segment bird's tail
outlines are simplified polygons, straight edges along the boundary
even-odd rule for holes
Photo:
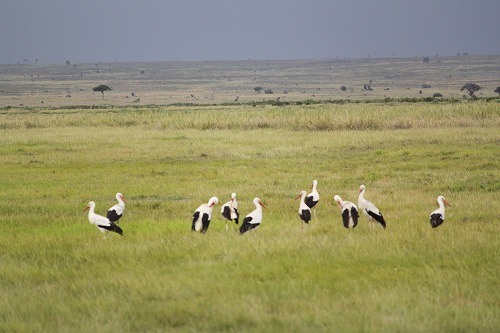
[[[113,223],[112,226],[113,224],[113,231],[121,235],[122,237],[123,235],[123,230],[117,225]]]

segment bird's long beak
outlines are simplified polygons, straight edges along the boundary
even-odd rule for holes
[[[87,206],[86,206],[83,211],[85,211],[91,207]]]
[[[452,206],[445,200],[443,200],[444,203],[450,207]]]
[[[299,195],[293,200],[296,200],[301,197],[301,194],[297,194]]]
[[[121,198],[126,204],[127,202],[123,196],[121,196]]]
[[[259,203],[263,208],[267,208],[266,207],[260,200]]]

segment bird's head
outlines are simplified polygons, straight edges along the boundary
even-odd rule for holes
[[[117,200],[121,200],[126,203],[126,201],[124,197],[121,193],[117,193],[116,196]]]
[[[266,208],[266,207],[259,198],[255,197],[253,201],[256,206],[257,204],[264,208]]]
[[[216,197],[211,197],[209,200],[208,205],[209,207],[213,207],[216,204],[218,204],[218,198]]]
[[[303,190],[296,196],[295,200],[297,200],[297,199],[302,197],[303,196],[307,194],[307,192]]]
[[[438,201],[442,202],[448,206],[451,207],[451,206],[445,198],[444,196],[439,196],[438,199]]]
[[[95,202],[91,201],[90,201],[84,209],[83,211],[87,211],[85,210],[92,208],[90,207],[95,207]]]

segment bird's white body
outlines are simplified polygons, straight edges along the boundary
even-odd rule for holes
[[[88,218],[89,222],[94,225],[105,235],[107,232],[112,231],[116,232],[122,235],[122,230],[112,222],[106,217],[100,215],[95,213],[95,206],[96,206],[95,202],[91,201],[90,201],[85,209],[89,209]]]
[[[339,195],[335,195],[334,200],[338,203],[341,208],[343,220],[344,227],[347,228],[353,228],[357,226],[359,214],[358,211],[358,207],[353,203],[349,201],[344,201]]]
[[[192,228],[193,231],[200,231],[204,234],[207,230],[212,217],[213,206],[218,203],[218,197],[211,197],[207,204],[203,204],[198,207],[195,211],[193,215]]]
[[[366,189],[365,185],[361,185],[359,189],[358,200],[358,207],[370,221],[374,223],[377,222],[381,224],[386,229],[386,223],[381,213],[377,207],[371,202],[364,198],[364,196]]]
[[[298,211],[300,219],[303,221],[308,224],[311,219],[311,212],[310,208],[306,205],[305,200],[306,200],[307,192],[303,190],[296,199],[300,197],[300,202]]]
[[[237,225],[239,222],[239,213],[237,209],[238,207],[238,203],[236,199],[236,193],[232,193],[231,198],[231,200],[222,205],[221,210],[221,214],[225,221],[226,219],[226,232],[228,229],[227,221],[234,221]]]
[[[118,203],[113,206],[109,209],[107,213],[107,217],[110,221],[115,222],[117,222],[122,216],[125,209],[125,200],[122,194],[120,193],[116,193],[116,198],[118,202]]]
[[[446,200],[444,196],[440,196],[437,198],[437,202],[439,206],[439,208],[433,211],[430,215],[430,222],[432,227],[435,228],[442,224],[444,222],[445,216],[445,204],[449,206],[451,206]]]
[[[253,198],[253,202],[256,208],[250,213],[246,215],[240,228],[240,233],[242,234],[248,231],[249,230],[256,229],[262,222],[262,207],[265,207],[259,198]]]

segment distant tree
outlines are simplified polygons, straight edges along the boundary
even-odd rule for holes
[[[444,96],[440,93],[434,93],[433,96],[433,98],[437,98],[442,97]]]
[[[476,98],[477,97],[473,94],[483,88],[474,83],[466,83],[461,89],[461,91],[466,90],[468,93],[470,97]]]
[[[500,86],[498,87],[493,91],[499,94],[500,96]]]
[[[69,60],[66,60],[66,65],[69,66],[71,64]]]
[[[347,89],[347,87],[343,85],[342,87],[341,85],[341,91],[346,91]]]
[[[265,94],[274,94],[274,93],[272,89],[267,89],[263,92],[265,92]]]
[[[423,62],[426,63],[430,62],[430,57],[429,56],[425,56],[423,59]]]
[[[104,98],[104,91],[110,91],[112,90],[109,86],[105,85],[100,85],[95,87],[94,86],[93,91],[97,91],[102,93],[102,98]]]
[[[263,87],[259,86],[255,87],[254,86],[254,91],[258,93],[260,93],[264,90]]]

